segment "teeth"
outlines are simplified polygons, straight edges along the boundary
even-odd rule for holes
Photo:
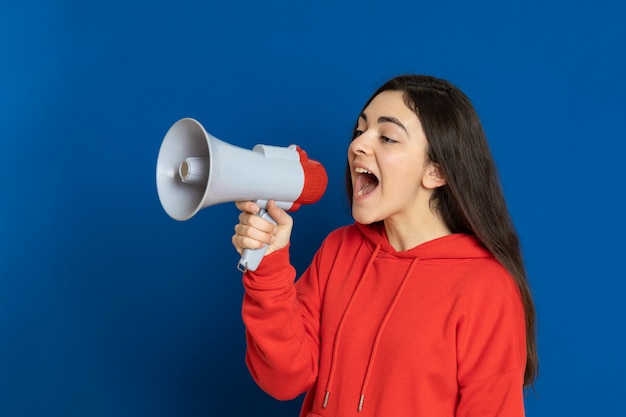
[[[362,196],[368,193],[375,188],[378,184],[378,180],[374,174],[370,171],[364,168],[360,167],[355,167],[354,172],[360,176],[355,179],[355,186],[361,187],[357,192],[357,196]],[[358,178],[364,175],[370,176],[367,178]]]

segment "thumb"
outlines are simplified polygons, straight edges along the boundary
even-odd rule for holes
[[[276,221],[278,228],[291,228],[293,223],[292,217],[284,210],[276,205],[275,201],[269,200],[266,207],[268,214]]]
[[[272,243],[269,247],[267,254],[285,247],[289,244],[293,223],[292,217],[284,210],[278,207],[274,201],[269,201],[266,207],[268,213],[274,220],[277,224],[274,234],[274,239]]]

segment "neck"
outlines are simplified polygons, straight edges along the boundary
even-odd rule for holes
[[[384,220],[384,225],[388,240],[392,247],[398,251],[406,251],[431,240],[449,235],[451,232],[441,217],[429,209],[428,213],[422,216],[413,216],[408,219],[399,219],[389,218]]]

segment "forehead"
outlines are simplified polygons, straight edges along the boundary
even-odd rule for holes
[[[405,93],[402,91],[388,90],[380,93],[372,99],[372,100],[363,111],[363,113],[368,119],[372,116],[391,116],[407,122],[413,119],[418,120],[417,115],[405,104]]]

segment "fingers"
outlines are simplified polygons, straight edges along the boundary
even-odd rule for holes
[[[277,226],[257,215],[260,209],[256,203],[249,201],[236,202],[236,207],[242,211],[239,216],[239,222],[235,227],[235,233],[232,237],[232,243],[240,254],[245,249],[259,249],[265,245],[269,245],[273,243],[275,239],[275,235],[278,230]]]
[[[245,249],[259,249],[266,245],[271,245],[275,240],[274,234],[270,233],[264,233],[256,229],[243,225],[239,224],[235,226],[235,233],[232,237],[232,244],[240,254]]]
[[[241,211],[246,212],[253,214],[255,214],[259,212],[260,211],[260,207],[255,202],[251,201],[239,201],[235,203],[236,207]]]
[[[256,203],[249,201],[236,202],[237,209],[241,210],[239,217],[239,222],[235,227],[235,233],[232,237],[232,243],[239,253],[246,249],[259,249],[268,244],[268,253],[286,246],[289,242],[293,220],[290,215],[280,208],[272,201],[268,202],[267,207],[267,213],[272,219],[276,221],[276,225],[258,215],[260,208]]]
[[[252,248],[257,248],[267,244],[273,243],[275,235],[277,231],[277,226],[258,216],[247,213],[241,213],[239,217],[240,221],[235,227],[235,237],[239,236],[245,244],[241,246]]]

